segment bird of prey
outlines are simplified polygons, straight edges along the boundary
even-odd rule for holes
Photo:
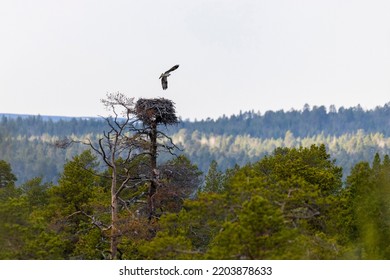
[[[161,74],[159,78],[160,79],[161,79],[162,86],[163,90],[166,90],[168,86],[168,84],[167,77],[170,76],[170,72],[174,71],[175,70],[180,66],[178,65],[176,65],[174,66],[167,71]]]

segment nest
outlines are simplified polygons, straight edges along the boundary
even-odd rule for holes
[[[154,123],[167,125],[174,124],[178,123],[178,119],[175,113],[174,103],[170,100],[164,98],[146,99],[141,98],[137,102],[135,108],[136,114],[139,119],[145,123],[150,124]]]

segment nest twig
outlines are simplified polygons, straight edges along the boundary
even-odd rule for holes
[[[145,123],[150,124],[154,122],[158,124],[162,124],[167,125],[174,124],[178,123],[178,119],[175,112],[175,108],[174,103],[170,100],[164,98],[146,99],[140,98],[136,103],[135,109],[137,117]]]

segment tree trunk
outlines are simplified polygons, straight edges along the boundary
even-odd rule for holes
[[[118,249],[117,251],[118,241],[118,232],[117,225],[118,215],[118,211],[117,188],[117,173],[115,164],[114,162],[112,169],[112,175],[111,196],[111,230],[110,243],[111,259],[117,259],[117,255]]]
[[[154,120],[151,124],[151,131],[149,135],[151,143],[150,149],[150,153],[151,157],[150,156],[151,163],[150,161],[151,167],[151,180],[148,194],[149,214],[149,220],[151,220],[154,215],[155,210],[154,203],[154,199],[153,197],[156,192],[157,188],[156,180],[157,172],[156,174],[157,166],[157,124]]]

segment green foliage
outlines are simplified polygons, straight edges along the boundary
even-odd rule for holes
[[[226,210],[228,201],[224,195],[209,193],[200,193],[196,200],[186,200],[182,210],[177,214],[168,214],[161,217],[160,224],[162,230],[158,232],[156,237],[151,241],[145,244],[140,248],[143,253],[152,259],[167,259],[171,258],[182,259],[192,259],[190,258],[200,259],[205,258],[204,255],[207,250],[209,244],[213,238],[221,228],[221,225],[226,217]]]
[[[21,199],[13,197],[10,197],[9,199],[0,202],[0,249],[1,247],[0,255],[0,259],[14,259],[18,258],[18,254],[23,246],[24,234],[26,230],[27,224],[26,220],[28,216],[28,206],[25,199]]]
[[[225,186],[225,182],[224,174],[220,171],[218,170],[218,166],[217,161],[213,160],[210,165],[210,167],[206,176],[205,177],[205,184],[202,190],[202,191],[207,192],[214,192],[218,193],[223,191]]]
[[[383,106],[379,106],[372,110],[363,110],[360,105],[349,108],[340,107],[337,111],[332,104],[328,109],[323,106],[314,106],[311,108],[307,104],[300,110],[292,109],[288,111],[268,111],[264,113],[249,111],[228,117],[224,116],[214,120],[210,119],[192,122],[183,122],[177,129],[183,128],[189,131],[198,131],[208,135],[212,134],[217,135],[248,135],[255,138],[270,139],[284,138],[287,131],[300,138],[314,136],[320,134],[340,136],[344,134],[353,133],[362,128],[369,133],[383,132],[389,138],[389,124],[387,121],[390,108],[390,102]]]
[[[35,178],[27,182],[18,188],[10,184],[7,188],[1,189],[4,198],[0,203],[0,244],[4,250],[0,254],[0,258],[5,259],[104,259],[110,256],[108,240],[110,236],[110,190],[104,185],[108,183],[106,179],[107,171],[99,174],[97,161],[90,151],[85,151],[66,163],[57,185],[44,184],[41,178]],[[154,237],[159,227],[157,218],[152,224],[147,218],[144,199],[148,187],[141,184],[134,188],[125,189],[124,196],[119,205],[119,212],[117,226],[121,234],[118,248],[121,257],[133,259],[149,258],[148,250],[142,251],[142,246]],[[199,184],[200,171],[183,155],[160,166],[163,187],[155,197],[156,203],[161,211],[160,215],[180,211],[184,199],[196,190]],[[118,158],[118,177],[126,170],[130,170],[135,177],[139,177],[142,173],[145,160],[140,157],[129,165],[121,165],[122,160]]]
[[[82,210],[87,211],[89,201],[92,195],[93,190],[98,184],[99,178],[94,174],[98,174],[96,170],[98,164],[96,161],[96,157],[92,155],[91,151],[87,150],[79,155],[74,157],[73,160],[65,164],[64,171],[59,180],[58,185],[50,189],[51,201],[52,205],[60,208],[62,213],[69,215],[76,211]]]
[[[166,134],[172,136],[173,142],[182,147],[186,156],[202,171],[206,173],[213,159],[217,162],[221,171],[231,168],[236,164],[242,166],[250,162],[254,162],[271,153],[276,147],[309,147],[313,144],[325,144],[330,155],[337,160],[338,165],[343,167],[345,178],[349,173],[350,169],[360,161],[371,161],[376,151],[382,156],[390,153],[390,141],[388,117],[390,108],[390,103],[365,112],[360,106],[350,108],[340,108],[336,110],[333,105],[327,109],[323,106],[305,106],[300,110],[296,110],[259,113],[245,112],[228,117],[224,116],[216,120],[211,119],[193,122],[185,121],[180,122],[177,126],[166,128]],[[14,117],[3,116],[0,120],[0,159],[5,160],[10,163],[21,184],[34,177],[42,177],[44,182],[52,182],[56,184],[65,162],[86,149],[80,145],[73,145],[66,150],[56,149],[53,144],[56,140],[66,137],[79,140],[88,139],[95,140],[100,136],[102,131],[107,131],[106,123],[100,118],[61,118],[36,116]],[[168,161],[168,156],[160,155],[161,162]]]
[[[49,189],[52,185],[49,183],[45,183],[41,182],[43,181],[41,177],[37,177],[28,181],[22,185],[19,188],[22,193],[22,196],[26,197],[32,211],[33,210],[39,208],[48,204],[49,200],[49,196],[48,191]]]
[[[162,229],[152,241],[144,249],[146,253],[158,247],[158,255],[151,255],[156,258],[188,258],[192,256],[199,258],[222,259],[333,259],[341,256],[342,250],[334,220],[329,220],[329,217],[336,217],[335,211],[339,194],[342,188],[342,172],[329,157],[324,146],[313,146],[309,148],[290,149],[286,148],[278,149],[273,154],[256,163],[245,166],[232,173],[223,192],[201,192],[196,200],[186,201],[182,211],[177,215],[167,215],[162,218],[160,225]],[[175,247],[175,240],[180,243],[181,248]]]
[[[318,146],[313,145],[309,148],[290,149],[284,148],[276,149],[272,156],[268,156],[256,163],[243,168],[232,180],[232,190],[237,195],[249,200],[255,195],[260,195],[281,211],[284,218],[284,223],[291,229],[297,230],[304,241],[308,244],[302,255],[296,255],[295,258],[321,259],[338,257],[339,251],[327,249],[332,247],[337,248],[337,244],[330,240],[336,237],[336,232],[332,223],[329,219],[337,205],[337,193],[341,190],[342,184],[341,178],[342,174],[341,168],[337,167],[326,152],[324,145]],[[318,239],[325,235],[327,239]],[[314,248],[310,248],[311,243]]]
[[[85,214],[92,213],[97,199],[103,191],[98,185],[99,178],[95,174],[97,165],[96,160],[88,150],[66,164],[58,186],[52,186],[47,183],[43,183],[41,178],[35,178],[27,182],[18,188],[11,191],[3,192],[3,198],[0,203],[0,242],[2,249],[0,259],[48,259],[93,258],[97,257],[96,252],[94,255],[87,251],[80,255],[78,250],[89,234],[92,228],[90,220]],[[100,237],[98,242],[94,246],[98,245],[102,241]],[[93,239],[88,237],[90,244]]]
[[[198,253],[192,251],[191,241],[182,236],[172,236],[165,232],[161,232],[156,239],[152,242],[141,245],[139,249],[146,257],[146,259],[165,259],[169,260],[182,259],[194,259]]]
[[[95,156],[88,150],[75,157],[64,166],[64,171],[60,177],[58,185],[48,189],[49,203],[46,208],[47,212],[47,227],[51,229],[51,232],[56,233],[55,244],[59,242],[62,244],[62,253],[58,258],[87,258],[92,254],[88,253],[80,256],[77,249],[84,240],[84,235],[88,235],[93,226],[90,219],[87,215],[92,215],[95,206],[94,202],[95,196],[100,194],[99,178],[96,174],[98,165]]]
[[[120,256],[125,259],[390,259],[390,157],[383,154],[386,150],[388,140],[381,134],[369,135],[359,132],[337,138],[320,135],[315,138],[300,138],[291,133],[286,133],[283,139],[261,140],[246,137],[216,136],[209,138],[203,134],[193,133],[194,152],[201,158],[206,152],[215,159],[208,168],[203,188],[199,189],[201,182],[201,171],[189,158],[183,155],[158,165],[161,185],[153,199],[157,209],[156,218],[151,221],[147,219],[147,203],[144,197],[148,186],[145,182],[123,190],[123,200],[119,202],[118,228],[121,234],[118,247]],[[88,150],[73,157],[64,165],[57,184],[48,183],[41,177],[35,177],[18,186],[10,164],[0,160],[0,259],[104,259],[109,255],[107,242],[110,232],[104,229],[110,222],[109,170],[101,170],[95,156]],[[342,160],[349,160],[348,155],[366,151],[368,147],[383,147],[378,153],[366,153],[372,163],[364,162],[355,163],[343,187],[342,180],[342,170],[330,156],[331,152],[338,151]],[[225,149],[227,155],[233,153],[244,162],[243,150],[249,151],[255,162],[220,171],[216,146]],[[147,159],[140,157],[128,164],[118,158],[118,179],[128,171],[135,179],[146,172]],[[279,146],[270,153],[265,152],[260,158],[255,150],[264,145]],[[326,143],[322,145],[313,145],[316,140]]]
[[[183,129],[172,135],[174,142],[181,146],[189,158],[198,165],[201,170],[207,171],[212,160],[218,162],[219,170],[225,170],[232,167],[236,164],[242,166],[248,163],[257,161],[267,155],[270,155],[276,148],[285,147],[290,148],[309,147],[314,144],[319,145],[324,144],[328,152],[336,161],[339,166],[343,168],[345,178],[349,173],[351,168],[360,161],[371,161],[377,151],[382,156],[390,152],[390,138],[382,133],[369,133],[364,130],[358,130],[354,132],[342,134],[338,136],[321,132],[312,136],[298,136],[286,130],[283,137],[275,138],[260,138],[248,135],[249,134],[238,135],[207,133],[203,131],[191,131],[187,129]]]
[[[200,182],[200,177],[202,173],[198,168],[198,166],[192,163],[188,157],[184,155],[179,156],[174,158],[160,165],[159,168],[161,170],[162,176],[167,182],[172,185],[179,186],[184,190],[185,188],[187,195],[192,192],[199,186]]]
[[[17,179],[16,177],[12,172],[11,165],[3,160],[0,160],[0,188],[4,188],[11,185],[15,185],[14,184]]]
[[[48,202],[48,184],[42,184],[41,178],[34,178],[17,189],[13,186],[8,188],[7,195],[0,202],[0,246],[2,249],[0,255],[0,259],[33,259],[48,258],[53,259],[63,255],[62,249],[59,243],[53,241],[58,240],[59,236],[51,231],[46,227],[47,223],[43,214],[43,210]],[[61,254],[54,254],[54,251]]]
[[[214,259],[287,259],[296,258],[297,250],[299,244],[296,243],[297,239],[297,230],[286,226],[282,211],[260,196],[253,196],[250,200],[243,203],[242,207],[237,213],[237,219],[225,222],[222,226],[222,231],[218,233],[211,244],[207,257]],[[295,239],[295,245],[291,244]]]
[[[367,162],[362,162],[355,166],[347,180],[348,198],[349,198],[351,219],[351,239],[353,243],[351,254],[353,258],[366,259],[390,259],[390,207],[390,173],[389,158],[387,155],[382,162],[378,154],[375,155],[371,168]]]

